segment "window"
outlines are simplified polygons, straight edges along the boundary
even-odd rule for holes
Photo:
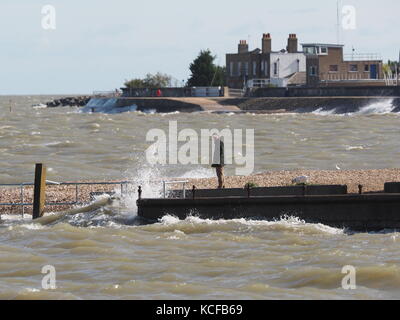
[[[352,72],[358,72],[358,65],[356,64],[351,64],[349,67],[349,71]]]
[[[253,61],[253,76],[256,76],[257,74],[257,65],[256,61]]]
[[[317,52],[316,53],[316,48],[314,47],[305,47],[304,50],[305,53],[308,54],[316,54]]]
[[[316,66],[311,66],[310,69],[310,76],[316,76],[316,72],[317,74],[316,70],[317,70]]]
[[[364,72],[369,72],[370,70],[370,66],[368,65],[364,65]]]
[[[274,75],[277,76],[278,74],[278,64],[276,61],[274,64]]]
[[[338,72],[338,65],[330,65],[329,68],[329,72]]]
[[[323,55],[328,55],[328,48],[326,47],[320,47],[320,54]]]
[[[230,76],[232,77],[234,74],[234,69],[233,71],[234,67],[234,63],[232,62],[230,62]]]
[[[245,75],[248,76],[249,74],[249,63],[247,62],[244,63]]]
[[[237,75],[240,76],[241,76],[242,72],[242,66],[241,62],[238,62],[238,71]]]

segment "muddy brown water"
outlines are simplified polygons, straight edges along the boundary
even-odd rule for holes
[[[22,220],[19,215],[3,216],[0,225],[0,299],[279,299],[396,299],[400,297],[400,241],[398,232],[388,230],[382,233],[355,234],[321,225],[307,224],[291,216],[274,222],[237,220],[229,221],[209,221],[193,217],[181,222],[169,215],[154,225],[137,225],[134,193],[118,200],[91,211],[68,215],[44,225],[33,224],[29,219]],[[386,112],[391,106],[378,105],[353,115],[337,115],[328,113],[272,115],[149,114],[135,113],[113,114],[80,114],[77,108],[33,109],[32,104],[51,100],[51,97],[0,97],[0,183],[30,182],[33,178],[33,163],[41,161],[49,166],[48,178],[55,181],[121,179],[133,179],[146,186],[149,195],[157,195],[162,188],[152,180],[164,177],[209,177],[214,173],[206,166],[147,166],[143,153],[149,144],[145,139],[146,132],[153,128],[167,129],[169,120],[177,120],[179,128],[255,128],[255,171],[290,169],[334,169],[337,165],[344,169],[358,169],[397,168],[399,156],[399,115]],[[342,268],[348,265],[356,267],[356,290],[344,290]],[[42,268],[47,265],[55,266],[57,289],[44,290]],[[13,104],[11,113],[8,106],[11,98]]]

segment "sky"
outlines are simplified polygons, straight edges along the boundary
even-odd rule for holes
[[[337,0],[282,0],[278,1],[260,0],[204,0],[200,1],[172,0],[137,1],[133,0],[46,0],[0,0],[0,95],[11,94],[67,94],[90,93],[94,91],[108,91],[120,88],[127,79],[143,77],[148,73],[164,72],[171,75],[179,84],[190,76],[189,65],[202,49],[210,49],[216,57],[216,64],[225,65],[225,54],[236,52],[239,40],[249,40],[250,49],[260,48],[262,33],[271,33],[273,50],[285,49],[289,33],[296,33],[300,43],[337,43]],[[400,0],[340,0],[339,6],[341,25],[348,16],[341,13],[343,6],[353,6],[355,10],[355,29],[340,28],[340,42],[345,45],[345,52],[350,53],[353,47],[356,53],[378,53],[386,60],[398,60],[400,47],[398,32],[400,25]],[[49,4],[55,9],[55,29],[44,29],[50,22],[48,12],[42,13],[42,8]]]

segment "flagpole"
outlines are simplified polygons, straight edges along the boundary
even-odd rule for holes
[[[339,0],[337,0],[337,43],[339,46],[340,42],[340,22],[339,5]]]

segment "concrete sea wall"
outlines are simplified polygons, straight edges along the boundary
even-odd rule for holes
[[[242,111],[261,111],[284,110],[287,112],[312,112],[321,109],[325,111],[333,110],[337,113],[350,113],[360,111],[362,108],[376,104],[383,104],[389,106],[393,106],[392,112],[400,112],[400,98],[374,97],[305,97],[295,98],[291,97],[279,98],[262,98],[255,98],[239,99],[236,103]]]
[[[322,87],[299,87],[277,88],[259,88],[254,90],[248,91],[248,95],[252,97],[356,97],[354,96],[361,97],[400,97],[400,86],[372,86],[368,87],[364,86],[350,86],[326,87],[320,86]]]
[[[133,105],[137,106],[137,110],[145,112],[151,110],[158,113],[183,112],[199,112],[203,111],[218,112],[253,112],[257,113],[292,112],[312,112],[321,109],[325,111],[333,110],[337,113],[347,113],[356,112],[365,107],[377,104],[382,104],[393,112],[400,112],[400,98],[382,97],[264,97],[260,98],[112,98],[97,98],[93,105],[93,98],[85,108],[84,111],[93,112],[97,112],[96,106],[107,106],[118,111],[118,109],[124,110],[124,108]]]

